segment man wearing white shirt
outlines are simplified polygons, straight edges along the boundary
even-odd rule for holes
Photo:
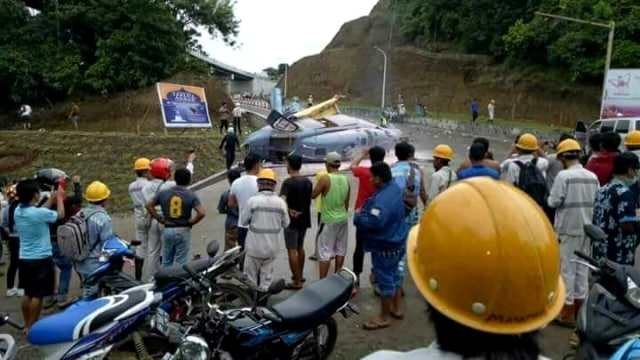
[[[236,135],[240,135],[242,134],[241,127],[241,119],[243,112],[243,111],[239,106],[239,104],[235,104],[235,106],[232,113],[233,113],[233,124],[234,134]]]
[[[19,112],[22,120],[23,122],[23,126],[25,130],[32,130],[31,123],[32,109],[30,105],[26,104],[23,104],[20,108]]]
[[[509,163],[506,165],[507,169],[506,174],[506,181],[517,186],[520,173],[520,167],[517,162],[524,164],[534,161],[536,165],[546,179],[546,174],[549,164],[548,160],[543,156],[539,156],[538,152],[539,148],[537,138],[531,134],[525,133],[520,136],[515,146],[517,155],[514,159],[509,159]]]

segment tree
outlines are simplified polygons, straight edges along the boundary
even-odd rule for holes
[[[525,66],[532,65],[563,70],[573,81],[596,82],[602,81],[607,38],[607,30],[591,26],[534,17],[535,10],[599,22],[615,20],[617,24],[612,61],[612,67],[637,67],[640,50],[640,6],[636,5],[637,0],[418,0],[396,0],[400,28],[405,38],[418,44],[426,42],[449,42],[465,52],[492,55],[499,60],[506,59],[511,66]]]
[[[285,74],[286,68],[290,65],[282,63],[278,65],[278,68],[271,67],[263,69],[262,71],[266,73],[269,77],[272,80],[277,81]]]
[[[58,0],[57,5],[54,1],[30,2],[39,8],[39,13],[31,14],[20,2],[13,0],[0,0],[0,95],[0,108],[7,109],[22,101],[39,102],[62,100],[75,93],[92,94],[105,94],[150,85],[184,68],[201,68],[202,66],[188,56],[185,49],[198,48],[196,28],[204,28],[211,36],[220,37],[229,45],[233,45],[238,32],[239,21],[235,17],[233,10],[234,2],[230,0]]]

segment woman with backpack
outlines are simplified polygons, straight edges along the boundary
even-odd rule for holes
[[[10,260],[7,275],[7,286],[6,297],[20,296],[18,297],[24,296],[24,290],[19,286],[21,285],[16,286],[15,281],[19,265],[19,251],[20,241],[17,233],[14,227],[15,223],[13,217],[13,213],[19,204],[15,184],[13,184],[6,190],[6,196],[9,206],[3,213],[2,224],[1,228],[2,232],[2,239],[7,241],[10,255]]]

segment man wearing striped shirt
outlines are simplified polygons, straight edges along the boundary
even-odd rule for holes
[[[597,176],[592,172],[583,168],[579,161],[581,154],[581,148],[577,141],[568,138],[557,145],[557,159],[562,162],[565,169],[558,173],[552,186],[548,200],[548,205],[556,210],[554,226],[559,239],[561,250],[561,273],[566,286],[565,304],[557,321],[563,325],[574,326],[577,312],[586,298],[588,291],[588,268],[570,261],[576,259],[574,252],[578,250],[588,254],[590,245],[583,229],[584,224],[591,223],[596,195],[599,188],[599,182]]]
[[[284,242],[283,230],[289,226],[290,220],[286,202],[274,192],[277,180],[275,172],[271,169],[262,169],[257,176],[257,184],[259,193],[248,199],[245,209],[240,212],[239,224],[248,228],[245,246],[246,254],[244,265],[244,272],[247,276],[257,287],[262,292],[266,292],[273,280],[274,266],[280,243]]]

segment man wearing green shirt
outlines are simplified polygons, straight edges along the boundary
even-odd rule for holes
[[[322,200],[321,211],[321,221],[324,227],[318,238],[318,255],[320,267],[320,279],[324,278],[328,275],[331,258],[335,255],[335,271],[339,270],[343,265],[347,250],[348,230],[348,222],[347,222],[350,194],[350,186],[349,179],[344,175],[339,173],[339,169],[342,161],[341,155],[336,152],[330,152],[325,158],[325,163],[327,174],[321,177],[311,193],[314,200],[320,196]]]

